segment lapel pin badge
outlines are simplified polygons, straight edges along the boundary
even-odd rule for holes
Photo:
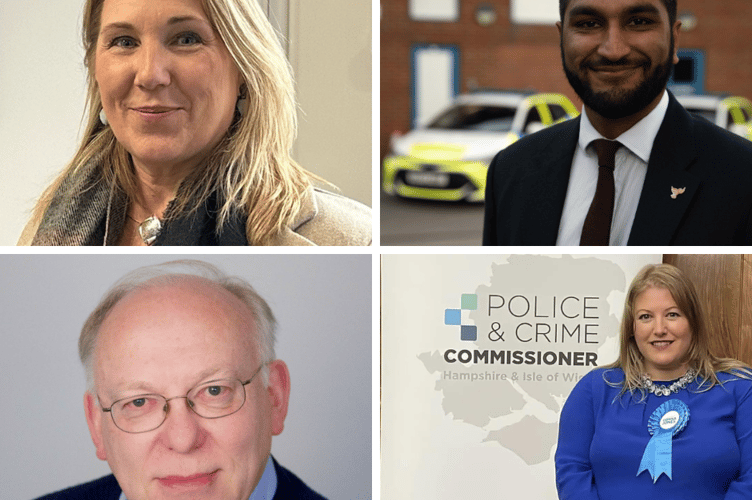
[[[678,195],[682,194],[686,191],[686,187],[680,188],[676,188],[672,186],[671,189],[672,195],[671,193],[671,198],[673,199],[677,199]]]

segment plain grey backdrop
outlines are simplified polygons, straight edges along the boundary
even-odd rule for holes
[[[77,341],[83,322],[108,288],[125,273],[139,267],[187,257],[213,263],[227,273],[245,278],[268,301],[278,320],[277,358],[287,361],[291,375],[291,399],[284,432],[273,439],[272,451],[276,459],[329,499],[371,499],[371,377],[372,274],[371,255],[100,255],[0,255],[2,338],[0,365],[3,398],[0,407],[0,499],[24,500],[109,474],[108,464],[97,459],[90,439],[83,410],[85,378],[77,356]]]

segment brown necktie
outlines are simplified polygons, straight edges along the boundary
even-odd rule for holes
[[[580,245],[584,246],[601,245],[609,246],[610,229],[613,215],[615,191],[614,182],[615,155],[621,144],[617,141],[611,141],[599,138],[592,143],[598,156],[599,173],[595,195],[586,217],[581,236]]]

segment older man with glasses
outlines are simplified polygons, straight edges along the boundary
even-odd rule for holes
[[[124,277],[105,296],[86,322],[79,338],[79,353],[87,374],[89,388],[83,397],[86,417],[98,458],[107,461],[114,475],[43,497],[49,499],[146,500],[177,498],[235,500],[324,499],[271,457],[271,437],[282,432],[288,406],[290,379],[286,364],[274,356],[275,319],[269,307],[247,282],[226,276],[207,263],[190,263],[191,274],[177,273],[172,264],[143,268]]]

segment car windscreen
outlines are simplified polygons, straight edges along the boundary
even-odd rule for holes
[[[513,119],[516,112],[516,108],[499,106],[477,105],[455,105],[442,114],[428,125],[428,128],[452,130],[474,130],[496,132],[505,132],[511,129]]]

